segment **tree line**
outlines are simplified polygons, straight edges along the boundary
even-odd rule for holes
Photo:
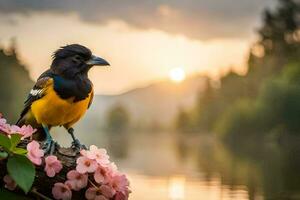
[[[191,132],[214,133],[228,141],[237,141],[242,138],[273,137],[279,138],[292,135],[300,135],[300,26],[300,5],[299,1],[291,0],[279,0],[278,5],[274,10],[266,9],[263,14],[263,24],[257,32],[259,38],[257,42],[251,47],[248,62],[248,70],[245,76],[239,75],[231,71],[220,79],[220,87],[212,87],[211,80],[207,79],[206,87],[204,92],[200,94],[194,106],[191,110],[180,110],[176,120],[176,129],[181,132]]]

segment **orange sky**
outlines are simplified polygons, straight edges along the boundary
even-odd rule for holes
[[[88,23],[84,21],[75,13],[60,14],[48,12],[34,12],[27,16],[16,14],[11,15],[10,20],[5,20],[2,15],[0,34],[0,42],[7,45],[11,37],[16,37],[21,60],[28,66],[33,80],[41,73],[48,68],[51,62],[51,54],[60,46],[73,43],[79,43],[87,46],[96,54],[108,60],[111,64],[111,68],[96,68],[92,69],[90,76],[95,86],[96,93],[101,94],[116,94],[138,86],[144,85],[156,80],[167,78],[169,73],[172,68],[181,68],[185,71],[187,75],[205,72],[211,76],[215,77],[233,67],[239,72],[243,72],[245,68],[249,47],[254,40],[254,33],[241,37],[224,37],[218,36],[205,40],[200,38],[188,37],[184,34],[177,33],[177,34],[154,28],[141,29],[134,26],[121,19],[112,19],[100,24],[92,23]],[[166,14],[170,11],[163,8],[159,8]],[[206,26],[202,26],[203,31],[208,31]]]

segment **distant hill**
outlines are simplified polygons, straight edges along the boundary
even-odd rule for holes
[[[108,111],[113,106],[120,104],[126,108],[129,112],[132,126],[136,128],[161,128],[170,125],[177,113],[180,107],[189,107],[194,104],[196,97],[203,89],[205,81],[205,77],[198,75],[189,78],[180,83],[175,83],[168,81],[162,81],[154,83],[146,87],[134,89],[119,95],[98,95],[94,97],[93,103],[86,116],[80,124],[79,128],[95,127],[95,123],[99,129],[105,127],[105,118]],[[93,126],[89,125],[93,124]]]

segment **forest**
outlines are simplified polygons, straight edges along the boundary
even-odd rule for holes
[[[0,48],[0,88],[1,92],[0,105],[0,111],[2,115],[6,118],[12,123],[16,122],[23,107],[23,103],[27,95],[34,83],[29,76],[29,72],[26,67],[22,64],[18,58],[18,54],[16,45],[13,39],[11,45],[8,49]]]
[[[261,141],[272,139],[282,141],[300,135],[300,44],[300,17],[300,4],[295,1],[289,0],[280,0],[278,5],[275,10],[266,9],[263,14],[262,25],[257,31],[258,41],[251,46],[248,62],[248,69],[246,75],[240,75],[234,72],[230,72],[221,78],[219,87],[212,87],[212,81],[208,79],[204,93],[200,95],[195,106],[189,110],[181,110],[178,115],[176,121],[176,128],[181,132],[214,133],[226,141],[232,143],[237,143],[241,144],[250,140]]]

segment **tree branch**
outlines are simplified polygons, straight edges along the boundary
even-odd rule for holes
[[[57,147],[53,153],[61,162],[63,169],[59,173],[54,176],[56,177],[51,178],[47,176],[44,170],[44,163],[40,166],[36,166],[36,174],[32,189],[28,195],[25,196],[30,196],[36,199],[52,199],[52,188],[55,183],[60,182],[64,183],[66,180],[66,176],[67,172],[71,170],[76,168],[76,160],[80,153],[76,150],[71,148],[67,148]],[[72,200],[76,200],[85,199],[85,190],[83,189],[77,192],[72,190]],[[6,164],[6,160],[0,160],[0,175],[2,184],[3,177],[7,174]],[[26,149],[27,144],[31,141],[27,140],[23,140],[19,147]],[[13,192],[20,194],[25,195],[19,188]]]

